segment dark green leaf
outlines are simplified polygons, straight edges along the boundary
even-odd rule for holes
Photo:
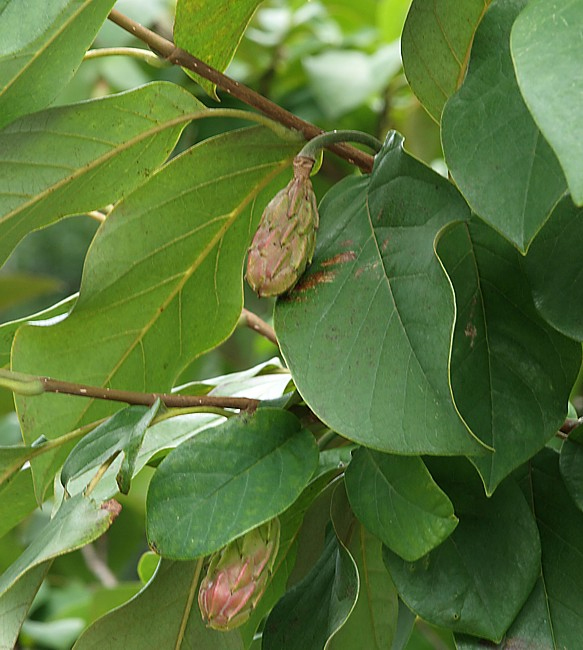
[[[61,0],[57,3],[44,0],[27,0],[25,11],[21,2],[8,0],[0,9],[1,16],[0,31],[0,127],[21,115],[41,109],[50,104],[60,91],[70,80],[114,4],[115,0]]]
[[[566,487],[571,497],[580,510],[583,510],[583,428],[578,428],[569,435],[569,436],[563,443],[560,454],[560,470]]]
[[[276,303],[275,325],[282,351],[300,393],[318,417],[339,434],[373,448],[395,453],[476,454],[483,450],[455,412],[447,376],[454,316],[452,289],[434,253],[434,238],[447,222],[469,218],[468,208],[452,185],[403,151],[402,138],[393,132],[376,158],[372,176],[348,178],[334,186],[321,204],[318,244],[312,265],[292,292]]]
[[[388,455],[361,447],[355,454],[345,474],[346,487],[351,506],[359,520],[385,544],[404,559],[412,561],[422,557],[449,536],[457,524],[452,505],[448,498],[435,483],[420,458]]]
[[[581,266],[581,243],[583,239],[583,209],[575,207],[568,195],[558,204],[532,244],[527,255],[524,259],[524,268],[531,286],[535,305],[545,320],[562,333],[579,341],[583,341],[583,317],[580,307],[583,303],[583,277],[580,272]]]
[[[404,561],[384,546],[384,558],[401,597],[410,608],[424,619],[433,624],[499,641],[522,607],[533,587],[540,571],[540,543],[535,523],[527,503],[518,486],[511,479],[502,484],[491,498],[486,497],[477,475],[462,461],[445,460],[430,465],[433,474],[452,500],[459,520],[457,528],[443,544],[418,561],[412,563]]]
[[[149,648],[184,650],[244,650],[238,630],[226,633],[210,630],[204,626],[196,601],[196,592],[200,575],[200,567],[198,562],[174,562],[162,560],[153,578],[140,593],[127,603],[98,620],[83,633],[74,646],[74,650],[142,650]]]
[[[82,213],[107,205],[128,193],[143,181],[170,153],[187,121],[184,116],[204,108],[193,96],[174,84],[160,82],[147,85],[130,92],[68,106],[54,108],[18,119],[0,132],[0,265],[4,262],[16,244],[28,233],[48,225],[65,216]]]
[[[279,177],[290,163],[298,144],[286,143],[265,128],[254,128],[231,132],[205,141],[172,160],[117,206],[99,230],[86,257],[80,295],[71,315],[52,327],[21,327],[14,341],[12,364],[20,370],[89,384],[143,391],[164,392],[171,389],[178,375],[194,358],[222,342],[233,331],[242,310],[241,272],[250,237],[266,202],[285,181]],[[42,434],[51,440],[87,422],[95,421],[119,409],[117,405],[59,395],[43,395],[34,399],[18,399],[24,438],[32,441]],[[36,490],[41,495],[63,459],[55,458],[42,477],[33,463]]]
[[[452,353],[451,378],[454,395],[458,409],[473,431],[495,449],[495,453],[472,459],[482,476],[487,492],[491,494],[503,478],[542,448],[564,421],[570,392],[578,373],[581,360],[581,346],[558,333],[539,316],[530,294],[528,282],[521,268],[521,257],[515,248],[490,228],[476,220],[468,224],[459,224],[447,230],[438,243],[438,253],[451,280],[456,294],[457,316]]]
[[[446,163],[456,183],[474,211],[520,249],[525,251],[566,189],[566,183],[558,161],[533,120],[523,100],[514,75],[509,42],[512,24],[527,0],[499,0],[492,3],[477,31],[466,80],[460,89],[448,102],[443,112],[442,125],[442,139]]]
[[[276,605],[267,619],[263,633],[262,650],[323,650],[331,637],[341,628],[355,605],[359,590],[359,578],[355,562],[349,553],[339,542],[331,528],[328,533],[324,550],[317,563],[306,577],[289,591]]]
[[[281,513],[297,499],[308,483],[317,465],[317,448],[312,435],[302,428],[297,418],[288,412],[268,408],[259,410],[252,416],[241,416],[230,419],[217,427],[201,432],[172,451],[159,466],[150,484],[147,500],[147,532],[150,545],[164,557],[187,559],[209,554],[258,525]]]
[[[36,508],[37,504],[35,497],[30,467],[17,472],[7,485],[3,486],[0,490],[0,538],[20,522]],[[0,450],[0,459],[2,455],[2,450]]]
[[[177,45],[217,70],[224,71],[230,62],[249,22],[261,0],[211,0],[178,0],[174,28],[174,40]],[[189,72],[190,75],[197,79],[209,94],[216,99],[216,85]]]
[[[583,124],[580,111],[583,82],[580,65],[583,60],[583,42],[580,29],[583,19],[583,6],[580,1],[553,3],[546,0],[532,0],[515,22],[512,32],[511,45],[518,82],[522,93],[535,120],[557,155],[567,178],[576,205],[583,205],[583,178],[581,171],[583,164]]]
[[[457,0],[413,0],[403,29],[401,49],[405,73],[412,89],[431,116],[439,123],[444,105],[449,97],[456,91],[464,80],[475,31],[491,0],[465,0],[461,3]]]

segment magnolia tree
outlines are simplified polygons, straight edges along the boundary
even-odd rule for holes
[[[570,396],[580,368],[583,333],[581,258],[583,235],[582,0],[560,3],[543,0],[412,0],[400,37],[403,68],[410,88],[439,128],[444,163],[440,173],[411,155],[401,134],[390,129],[381,143],[372,134],[338,131],[327,134],[224,73],[260,1],[177,0],[173,42],[113,9],[114,0],[2,1],[0,25],[0,257],[4,263],[24,236],[72,215],[89,214],[101,222],[85,255],[80,292],[41,312],[0,326],[3,399],[12,394],[23,442],[0,447],[0,536],[26,531],[27,548],[11,555],[0,578],[0,648],[31,643],[35,608],[62,557],[82,549],[87,560],[105,538],[111,555],[127,541],[114,534],[120,509],[147,475],[143,556],[135,556],[131,587],[80,618],[63,646],[46,629],[35,647],[245,649],[405,648],[414,625],[426,625],[436,639],[446,629],[458,648],[579,648],[583,634],[583,440]],[[170,79],[76,103],[51,105],[85,59],[121,53],[171,70]],[[228,339],[238,325],[247,325],[278,347],[273,360],[235,374],[181,384],[184,369]],[[174,148],[185,127],[213,118],[249,120],[246,126]],[[88,50],[105,21],[141,40],[141,48]],[[345,161],[342,178],[316,199],[322,148]],[[244,274],[259,296],[276,296],[272,326],[244,306]],[[212,97],[237,98],[250,110],[206,106],[189,75]],[[107,563],[97,557],[94,572],[109,575]]]

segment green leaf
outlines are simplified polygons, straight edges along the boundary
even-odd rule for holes
[[[62,0],[47,2],[43,0],[28,0],[24,11],[22,3],[12,0],[4,0],[0,9],[1,18],[0,25],[0,128],[21,115],[41,109],[50,104],[70,80],[114,4],[115,0]]]
[[[386,650],[390,649],[396,634],[398,609],[398,600],[396,590],[382,560],[382,543],[361,525],[357,525],[353,533],[348,548],[356,563],[360,580],[360,587],[357,601],[353,610],[346,622],[332,638],[328,647],[332,650],[353,650],[357,648],[365,648],[369,650]]]
[[[583,278],[580,273],[581,263],[581,241],[583,241],[583,209],[575,207],[568,195],[558,204],[532,244],[527,255],[523,260],[524,268],[531,286],[535,305],[542,317],[556,329],[566,335],[579,341],[583,341],[583,321],[580,306],[583,302]]]
[[[317,465],[317,449],[312,435],[301,427],[299,420],[289,412],[266,408],[257,411],[252,417],[244,415],[230,419],[221,425],[200,433],[173,450],[159,466],[150,484],[147,499],[147,535],[151,547],[163,556],[178,559],[191,559],[214,552],[229,542],[284,511],[296,500],[308,483]]]
[[[174,30],[174,42],[180,47],[219,71],[223,72],[232,59],[246,28],[261,0],[196,0],[177,0]],[[189,75],[196,79],[212,98],[217,98],[216,85],[189,72]]]
[[[209,139],[175,158],[117,206],[98,232],[87,255],[80,295],[73,311],[66,319],[50,327],[21,327],[14,341],[12,365],[20,370],[89,384],[152,392],[170,391],[178,375],[194,358],[221,343],[233,331],[242,310],[242,265],[253,230],[267,201],[285,181],[278,178],[297,150],[297,144],[284,143],[265,128],[250,128]],[[41,433],[52,439],[83,424],[109,415],[120,406],[58,395],[43,395],[34,399],[17,400],[25,439],[34,441]],[[42,494],[63,458],[56,459],[41,481],[33,465],[36,491]]]
[[[196,604],[196,592],[200,575],[200,564],[196,562],[175,562],[162,560],[152,580],[129,602],[98,620],[82,634],[75,645],[74,650],[99,650],[106,648],[113,650],[142,650],[146,648],[163,648],[207,650],[243,650],[243,645],[238,631],[218,632],[205,627]]]
[[[7,485],[4,485],[0,490],[0,538],[22,521],[23,519],[35,509],[37,505],[35,497],[30,467],[17,472]],[[3,451],[0,448],[0,459]]]
[[[583,429],[580,428],[573,431],[563,443],[560,454],[560,471],[566,487],[573,501],[579,509],[583,511]]]
[[[477,454],[483,449],[461,421],[453,405],[448,380],[448,365],[454,316],[452,289],[434,253],[434,238],[447,222],[469,218],[468,207],[451,184],[404,152],[400,135],[393,133],[377,156],[371,176],[347,178],[333,187],[321,203],[318,242],[312,265],[292,292],[276,302],[275,325],[282,352],[300,393],[318,417],[339,434],[370,447],[394,453]]]
[[[448,537],[456,527],[457,522],[451,502],[435,483],[420,458],[388,455],[364,448],[355,452],[345,475],[346,487],[351,506],[359,520],[386,545],[403,558],[410,561],[419,559]]]
[[[516,20],[511,37],[511,48],[519,87],[536,122],[558,157],[567,179],[572,196],[577,205],[583,205],[583,178],[581,174],[583,163],[583,124],[580,111],[581,97],[583,93],[583,78],[580,64],[583,59],[583,41],[581,37],[580,26],[583,20],[583,4],[578,0],[551,4],[545,0],[532,0]]]
[[[523,100],[514,75],[509,43],[512,24],[528,0],[505,0],[493,2],[481,23],[476,34],[467,76],[460,90],[450,98],[443,112],[442,123],[442,140],[446,163],[453,178],[475,212],[522,251],[525,252],[557,202],[566,190],[566,184],[559,162],[533,120]]]
[[[67,459],[61,471],[61,484],[66,488],[68,482],[91,469],[98,467],[120,452],[124,453],[124,459],[118,475],[118,483],[120,491],[124,494],[128,493],[136,462],[146,430],[159,409],[160,402],[158,399],[151,408],[144,406],[130,406],[115,414],[108,420],[85,436],[75,447]]]
[[[30,446],[6,446],[0,448],[0,486],[3,487],[8,483],[27,461],[34,457],[37,452],[36,449]]]
[[[384,546],[384,559],[401,597],[407,605],[422,618],[433,624],[499,641],[522,607],[533,587],[540,571],[540,543],[534,519],[526,501],[517,484],[511,480],[504,482],[491,498],[487,498],[475,473],[461,460],[444,460],[430,464],[430,469],[453,502],[460,522],[452,535],[441,545],[416,562],[406,562]]]
[[[454,335],[451,369],[451,378],[454,395],[459,411],[479,437],[494,448],[495,452],[472,460],[483,478],[487,493],[491,494],[503,478],[542,448],[564,421],[570,392],[579,370],[581,359],[580,345],[558,333],[539,316],[531,297],[528,282],[521,268],[521,257],[515,248],[490,228],[477,220],[466,224],[459,224],[445,231],[438,245],[438,253],[453,284],[458,312]]]
[[[313,568],[305,578],[286,593],[274,608],[267,619],[263,633],[262,650],[324,650],[330,639],[343,625],[355,605],[359,590],[359,578],[356,564],[350,554],[338,540],[331,528],[327,535],[325,546],[322,554]]]
[[[119,512],[120,506],[115,501],[100,504],[82,495],[76,495],[65,501],[55,515],[20,556],[0,577],[0,596],[6,592],[24,575],[31,569],[49,560],[82,547],[99,537],[108,529]]]
[[[464,0],[463,4],[457,0],[413,0],[403,30],[401,46],[404,70],[412,89],[430,115],[439,123],[445,102],[462,85],[465,75],[475,32],[491,0]]]
[[[21,626],[26,618],[32,602],[52,563],[48,561],[35,567],[26,573],[19,579],[6,591],[0,597],[0,620],[2,624],[0,628],[0,648],[5,649],[15,648]]]
[[[0,276],[0,310],[8,309],[27,301],[42,296],[55,292],[59,287],[59,282],[51,277],[30,275],[25,273],[12,273]]]
[[[139,185],[170,153],[187,121],[183,116],[205,108],[193,97],[175,84],[158,82],[121,94],[68,106],[54,108],[18,119],[0,132],[0,265],[4,262],[17,243],[29,232],[46,226],[65,216],[87,212],[115,201]]]
[[[490,647],[511,650],[518,648],[547,648],[555,650],[577,648],[580,644],[583,621],[583,565],[581,547],[583,536],[583,514],[571,500],[560,476],[558,454],[546,448],[538,454],[524,471],[521,485],[535,515],[540,535],[542,551],[539,577],[533,590],[523,608],[499,645],[489,644],[481,640],[469,637],[455,638],[458,650],[472,650],[485,647]]]

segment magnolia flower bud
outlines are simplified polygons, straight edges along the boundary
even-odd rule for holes
[[[287,186],[276,195],[265,208],[259,226],[249,250],[246,277],[248,283],[259,296],[277,296],[292,289],[311,261],[314,253],[319,219],[316,199],[310,179],[310,173],[315,161],[312,158],[297,156],[294,160],[294,177]]]
[[[275,518],[233,541],[212,556],[207,572],[200,585],[198,597],[199,606],[203,619],[209,627],[219,630],[230,630],[240,626],[246,622],[268,586],[279,545],[279,535],[280,529],[279,520]]]

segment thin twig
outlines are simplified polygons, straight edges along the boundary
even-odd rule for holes
[[[106,215],[98,210],[94,210],[86,213],[87,215],[88,216],[97,221],[101,223],[105,221],[106,219]]]
[[[244,308],[243,309],[240,318],[239,323],[248,327],[260,334],[277,346],[279,346],[275,332],[275,330],[267,323],[254,313]]]
[[[255,411],[260,402],[256,399],[237,397],[223,397],[206,395],[196,396],[160,393],[146,393],[93,386],[58,380],[47,377],[40,377],[44,392],[59,393],[90,398],[150,406],[159,398],[168,407],[189,407],[204,406],[230,408],[241,410]]]
[[[148,45],[153,51],[172,63],[188,69],[200,76],[210,81],[227,93],[265,114],[283,125],[301,132],[308,140],[324,132],[314,125],[301,119],[244,85],[232,79],[176,46],[171,42],[116,10],[112,10],[109,15],[110,20]],[[356,165],[366,172],[370,172],[372,168],[373,158],[369,155],[356,148],[343,144],[335,144],[327,148],[352,164]]]
[[[81,548],[81,553],[87,567],[105,588],[114,588],[118,583],[117,578],[105,562],[98,553],[94,545],[90,543]]]
[[[156,68],[163,68],[171,65],[171,63],[159,57],[151,51],[139,48],[127,47],[114,47],[110,48],[101,48],[88,50],[82,59],[87,60],[112,56],[128,56],[142,61]]]

